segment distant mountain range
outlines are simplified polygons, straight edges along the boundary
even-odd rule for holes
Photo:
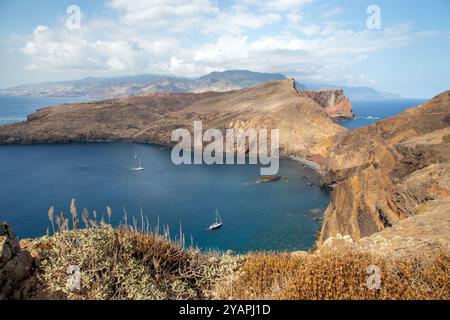
[[[98,78],[90,77],[79,80],[35,83],[37,84],[24,84],[14,87],[0,90],[0,95],[19,96],[49,96],[103,98],[118,98],[148,93],[160,93],[164,92],[175,93],[218,91],[220,92],[241,89],[255,86],[262,83],[273,80],[283,80],[288,79],[282,74],[253,72],[245,70],[230,70],[222,72],[216,72],[194,79],[150,74],[146,75],[128,76],[108,78]],[[348,97],[355,100],[373,100],[401,98],[397,95],[378,91],[372,88],[365,88],[361,87],[355,88],[336,85],[306,85],[296,82],[297,89],[302,90],[309,89],[313,90],[325,88],[343,88]]]
[[[339,88],[344,90],[346,96],[351,100],[374,100],[395,99],[401,99],[402,97],[398,94],[380,91],[370,87],[352,87],[342,86],[330,84],[307,84],[306,87],[310,90],[316,90],[330,88],[330,89]]]

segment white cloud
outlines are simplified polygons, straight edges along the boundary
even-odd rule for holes
[[[175,74],[179,76],[198,76],[212,71],[239,68],[257,71],[279,72],[299,76],[302,80],[349,83],[371,83],[369,78],[359,75],[349,75],[348,68],[356,63],[363,63],[373,52],[407,45],[419,36],[410,24],[403,25],[374,32],[366,29],[352,30],[336,23],[327,22],[301,25],[293,31],[289,24],[302,21],[301,9],[309,0],[286,0],[259,2],[252,0],[239,0],[233,7],[221,8],[209,0],[186,1],[182,0],[161,1],[126,0],[110,0],[111,7],[119,11],[120,20],[83,20],[82,30],[70,31],[62,24],[57,27],[37,26],[21,49],[30,58],[29,69],[38,70],[69,71],[83,72],[86,76],[99,75],[146,73]],[[269,31],[258,33],[259,29],[274,25]],[[259,11],[249,10],[254,5]],[[145,32],[147,26],[152,27]]]
[[[164,28],[176,31],[182,31],[187,28],[200,25],[201,21],[219,12],[217,6],[208,0],[110,0],[110,6],[120,12],[120,20],[124,23],[135,27],[139,25],[156,29]]]
[[[48,30],[48,27],[44,25],[38,25],[35,29],[33,33],[36,35],[40,34],[38,33],[43,33]]]
[[[303,18],[301,14],[293,13],[289,13],[285,15],[287,16],[288,22],[294,25],[295,25],[299,24],[302,19]]]
[[[321,30],[320,26],[316,25],[307,25],[303,27],[300,27],[300,31],[304,33],[307,36],[314,36],[320,33]]]
[[[281,15],[276,12],[263,12],[255,13],[250,11],[248,7],[237,4],[226,8],[219,8],[216,3],[209,0],[139,0],[135,1],[127,0],[110,0],[110,6],[119,11],[120,15],[119,21],[123,24],[147,32],[170,32],[183,33],[196,32],[222,34],[223,33],[239,33],[247,29],[258,29],[281,20]]]
[[[201,46],[193,51],[192,59],[198,63],[205,63],[211,65],[218,65],[232,61],[240,60],[248,58],[250,48],[249,47],[248,38],[244,36],[239,36],[235,37],[231,36],[223,36],[218,39],[216,43],[209,43],[205,45]]]
[[[32,36],[21,50],[32,59],[29,67],[34,69],[65,70],[84,70],[91,73],[102,72],[149,72],[155,70],[154,66],[165,62],[168,66],[171,53],[177,52],[181,49],[177,40],[162,37],[156,38],[149,37],[143,38],[128,32],[111,35],[108,30],[99,30],[97,26],[85,25],[80,32],[72,32],[62,27],[55,29],[37,27]],[[164,68],[159,72],[167,72],[169,68]]]
[[[327,19],[337,16],[343,12],[344,10],[340,7],[336,7],[329,9],[325,10],[325,14],[324,12],[323,16],[326,20]]]
[[[263,1],[259,0],[239,0],[240,3],[245,6],[253,6],[258,8],[263,11],[270,12],[281,12],[285,13],[290,12],[290,13],[294,12],[295,13],[300,11],[305,5],[314,1],[315,0],[267,0]]]
[[[248,29],[258,29],[263,27],[281,21],[281,15],[274,13],[255,14],[245,11],[229,11],[219,13],[215,18],[210,20],[206,23],[203,23],[202,31],[209,33],[232,33],[230,34],[240,33]]]

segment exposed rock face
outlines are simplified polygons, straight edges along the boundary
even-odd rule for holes
[[[324,179],[325,184],[336,184],[330,204],[326,210],[319,243],[337,234],[349,235],[356,240],[373,234],[396,224],[401,220],[426,211],[432,211],[435,206],[443,202],[450,207],[450,91],[447,91],[420,106],[406,111],[396,116],[350,132],[323,142],[324,146],[316,145],[315,150],[321,157],[323,163]]]
[[[400,221],[391,227],[385,229],[370,236],[363,238],[356,242],[348,235],[343,236],[339,233],[328,239],[320,246],[319,251],[338,250],[343,247],[347,247],[390,257],[400,256],[400,257],[421,255],[422,256],[432,255],[441,252],[450,252],[450,206],[448,201],[438,200],[434,200],[432,205],[429,210],[409,218]]]
[[[369,251],[381,253],[388,255],[405,255],[417,253],[424,254],[429,254],[436,250],[441,250],[450,252],[450,202],[443,199],[433,201],[423,210],[428,210],[407,219],[401,221],[393,226],[371,236],[364,238],[359,241],[359,245]]]
[[[300,95],[311,98],[324,108],[330,117],[338,117],[353,118],[352,105],[348,98],[346,98],[343,89],[323,89],[325,90],[307,91],[299,91]]]
[[[26,283],[34,271],[35,263],[33,258],[29,252],[21,249],[18,241],[9,225],[3,222],[0,222],[0,300],[7,299],[19,299],[28,294],[29,288]]]
[[[215,92],[196,94],[152,94],[117,100],[111,100],[92,103],[75,104],[70,106],[45,108],[29,116],[28,121],[23,123],[0,127],[0,143],[48,143],[61,142],[126,140],[149,143],[171,144],[171,134],[174,129],[181,128],[192,129],[194,120],[203,120],[203,130],[214,128],[224,130],[228,128],[241,129],[276,128],[280,130],[280,155],[294,155],[307,158],[311,155],[310,149],[324,139],[346,132],[346,130],[333,122],[322,107],[312,99],[304,96],[295,89],[294,79],[268,82],[253,88],[221,93]]]

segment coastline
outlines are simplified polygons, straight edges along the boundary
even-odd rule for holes
[[[325,175],[320,165],[313,161],[297,156],[293,155],[290,155],[285,157],[293,160],[299,162],[305,166],[311,169],[312,169],[321,176]]]

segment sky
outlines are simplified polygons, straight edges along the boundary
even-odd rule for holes
[[[140,74],[162,74],[190,77],[200,76],[213,71],[240,69],[263,72],[278,72],[297,79],[300,83],[335,84],[346,86],[370,86],[382,91],[394,92],[409,98],[430,98],[450,87],[450,0],[370,0],[233,0],[229,1],[209,0],[50,0],[31,1],[21,0],[12,1],[0,0],[0,88],[26,83],[77,79],[91,76],[104,77]],[[67,10],[70,6],[79,8],[80,16],[77,10]]]

